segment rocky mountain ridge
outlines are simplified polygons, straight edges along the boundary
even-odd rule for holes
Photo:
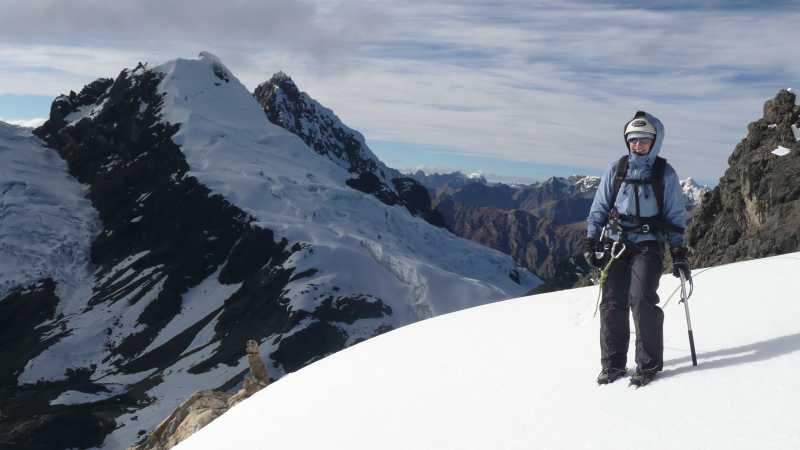
[[[796,180],[800,169],[800,135],[796,131],[800,125],[800,106],[795,104],[796,94],[784,89],[772,99],[765,102],[762,117],[747,126],[747,136],[738,144],[728,160],[729,167],[715,188],[704,196],[704,200],[687,232],[687,241],[692,251],[692,261],[698,268],[796,251],[800,246],[800,183]]]
[[[414,178],[404,176],[397,170],[388,167],[376,157],[367,145],[362,134],[348,127],[330,110],[300,90],[291,78],[283,72],[278,72],[255,89],[255,97],[264,110],[270,121],[300,137],[309,147],[354,174],[356,178],[347,181],[348,185],[354,188],[373,195],[387,205],[402,204],[413,214],[418,215],[435,226],[445,226],[441,217],[432,207],[429,194]]]

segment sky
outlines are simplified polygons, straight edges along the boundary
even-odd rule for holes
[[[480,172],[489,178],[524,181],[579,173],[600,175],[625,151],[622,125],[640,108],[663,120],[667,133],[662,153],[682,176],[714,184],[727,167],[727,158],[746,133],[746,124],[761,117],[763,103],[784,88],[800,88],[800,62],[795,53],[800,33],[800,5],[787,1],[474,1],[393,1],[277,0],[108,2],[99,0],[0,1],[0,119],[18,121],[46,117],[52,98],[102,77],[111,77],[141,61],[156,65],[175,58],[194,58],[201,50],[216,54],[250,90],[278,71],[285,71],[307,93],[337,114],[347,124],[363,133],[373,151],[388,165],[401,169]]]

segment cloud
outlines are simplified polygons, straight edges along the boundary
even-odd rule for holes
[[[86,48],[103,48],[139,53],[146,49],[150,55],[166,56],[170,59],[176,57],[174,53],[189,50],[192,55],[203,49],[228,50],[229,61],[239,62],[261,52],[292,53],[295,57],[309,58],[318,62],[336,58],[364,33],[371,33],[380,23],[381,12],[365,3],[356,7],[344,1],[276,0],[267,1],[235,0],[230,2],[177,0],[143,0],[131,2],[108,2],[104,0],[77,0],[66,3],[55,0],[30,0],[24,5],[1,5],[4,14],[0,18],[0,38],[7,44]]]
[[[800,61],[795,58],[800,11],[789,2],[705,2],[449,1],[311,1],[157,2],[153,0],[120,3],[80,0],[71,3],[32,1],[24,7],[4,7],[0,23],[0,72],[5,92],[55,94],[80,87],[98,76],[111,76],[141,60],[157,63],[207,50],[217,54],[251,90],[279,69],[288,72],[301,87],[370,139],[449,149],[452,153],[546,165],[588,167],[601,172],[624,151],[620,134],[623,123],[638,109],[646,109],[664,120],[668,132],[664,153],[682,174],[707,179],[719,177],[734,146],[745,135],[747,122],[760,117],[761,105],[781,88],[799,84]]]

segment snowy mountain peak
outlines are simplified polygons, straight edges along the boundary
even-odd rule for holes
[[[689,177],[684,180],[680,181],[681,186],[686,202],[687,210],[693,209],[701,204],[704,195],[711,190],[707,185],[700,186],[693,178]]]
[[[222,63],[218,58],[204,51],[199,59],[175,59],[154,68],[151,71],[159,74],[163,77],[158,90],[165,93],[163,110],[166,115],[164,119],[172,124],[184,124],[184,132],[194,116],[198,121],[212,121],[239,130],[264,130],[266,121],[262,112],[246,88]]]
[[[256,90],[257,91],[262,87],[271,89],[275,92],[279,91],[283,91],[288,98],[293,99],[298,99],[301,93],[299,89],[289,75],[282,71],[278,71],[269,80],[261,84]]]
[[[475,183],[488,184],[486,178],[479,172],[474,172],[468,175],[460,171],[445,173],[432,170],[427,171],[422,168],[419,168],[408,175],[427,187],[431,191],[436,192],[444,188],[448,188],[455,189],[463,187],[470,183]]]
[[[588,176],[576,175],[568,178],[576,185],[578,192],[583,193],[594,193],[597,189],[600,183],[600,177],[594,176]]]

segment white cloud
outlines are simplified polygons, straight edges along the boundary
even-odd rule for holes
[[[604,168],[625,150],[620,135],[622,124],[638,109],[646,109],[664,120],[668,134],[664,153],[682,174],[707,179],[720,175],[735,144],[745,135],[747,123],[759,117],[762,103],[785,85],[796,84],[800,63],[794,56],[800,16],[797,9],[645,9],[598,3],[505,1],[501,2],[394,1],[342,2],[240,1],[231,6],[212,2],[159,2],[110,3],[82,0],[65,7],[46,9],[46,3],[8,9],[0,20],[0,72],[3,92],[53,95],[74,89],[100,76],[115,76],[119,70],[145,60],[155,63],[208,50],[218,55],[250,89],[280,69],[290,74],[301,87],[370,139],[414,143],[450,148],[459,153],[547,164]]]

